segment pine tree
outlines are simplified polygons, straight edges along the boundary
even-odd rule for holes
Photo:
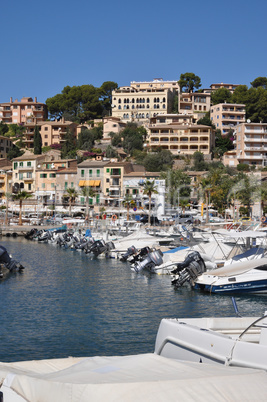
[[[42,139],[41,135],[39,131],[39,127],[36,125],[34,131],[34,154],[42,154]]]

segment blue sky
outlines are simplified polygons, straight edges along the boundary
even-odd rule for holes
[[[260,76],[267,76],[267,43],[266,26],[267,0],[235,0],[213,1],[147,0],[124,1],[119,0],[95,2],[88,0],[47,0],[41,3],[34,0],[12,0],[1,5],[1,25],[0,102],[8,102],[10,97],[19,99],[24,96],[36,97],[41,102],[61,92],[66,85],[70,86],[88,84],[99,86],[105,81],[114,81],[120,85],[128,85],[132,81],[147,81],[161,77],[165,80],[179,80],[181,73],[192,72],[201,77],[202,89],[219,82],[250,85],[251,81]]]

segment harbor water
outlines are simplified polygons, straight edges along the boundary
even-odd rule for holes
[[[217,316],[235,316],[231,296],[205,294],[186,288],[174,290],[169,276],[137,274],[131,270],[129,265],[113,259],[91,259],[88,255],[53,245],[40,243],[19,238],[2,238],[1,243],[13,257],[26,266],[23,273],[10,276],[0,282],[1,312],[1,328],[0,332],[1,346],[0,360],[5,362],[27,360],[104,355],[124,355],[153,352],[157,329],[162,318]],[[263,314],[266,309],[266,296],[237,296],[236,301],[241,315],[256,316]]]

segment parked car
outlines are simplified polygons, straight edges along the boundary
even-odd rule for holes
[[[194,222],[194,219],[192,215],[190,214],[180,214],[178,218],[177,217],[177,221],[179,218],[179,223],[187,223],[189,224]]]
[[[150,223],[151,221],[151,225],[160,225],[160,222],[157,217],[153,216],[151,216]],[[143,215],[142,217],[141,215],[140,222],[145,224],[148,223],[149,220],[149,216],[147,215]]]

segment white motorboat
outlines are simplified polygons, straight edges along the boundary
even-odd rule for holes
[[[259,258],[235,263],[217,269],[213,271],[205,272],[194,280],[193,288],[198,289],[212,293],[267,293],[267,257],[263,258]]]
[[[156,354],[169,358],[201,363],[222,364],[229,366],[247,367],[267,370],[267,314],[259,318],[251,317],[203,318],[181,319],[162,319],[157,335],[155,349]]]
[[[250,327],[243,336],[238,335],[245,327],[253,322],[253,318],[233,319],[233,323],[227,319],[187,320],[163,320],[158,331],[154,353],[126,356],[112,356],[57,359],[8,363],[0,363],[0,374],[1,380],[0,391],[4,402],[46,402],[55,401],[59,402],[116,401],[141,402],[167,401],[174,402],[178,400],[212,402],[216,396],[216,402],[231,401],[265,401],[267,393],[266,324],[261,324],[265,328],[257,328],[258,334],[252,333]],[[258,337],[258,343],[245,342],[245,336]],[[227,329],[227,334],[218,333],[217,330],[222,331],[222,327]],[[205,364],[204,360],[210,363],[221,363],[226,365]],[[203,330],[204,325],[214,328]],[[228,367],[234,365],[243,367]],[[258,367],[263,370],[253,368]]]

